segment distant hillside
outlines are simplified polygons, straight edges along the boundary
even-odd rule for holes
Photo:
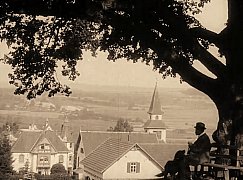
[[[134,123],[143,123],[147,120],[148,116],[147,112],[150,104],[154,88],[128,87],[98,86],[84,84],[74,88],[71,96],[67,97],[59,95],[48,99],[47,94],[30,101],[26,100],[25,96],[19,96],[13,95],[13,89],[0,88],[0,123],[8,116],[14,117],[22,123],[22,125],[26,126],[31,122],[38,122],[38,124],[43,124],[47,117],[50,119],[51,123],[58,127],[63,121],[62,116],[67,115],[69,117],[73,127],[77,129],[81,127],[85,130],[105,130],[114,125],[119,117],[125,118]],[[185,89],[159,88],[159,94],[163,112],[163,118],[168,128],[173,129],[185,129],[192,128],[197,121],[204,121],[210,129],[215,129],[217,122],[217,112],[215,107],[211,100],[205,95],[195,89]]]

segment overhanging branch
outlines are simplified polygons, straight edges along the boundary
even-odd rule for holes
[[[191,28],[190,30],[192,34],[195,38],[199,38],[209,41],[211,43],[215,44],[217,47],[220,46],[220,38],[219,34],[216,33],[211,31],[204,28],[198,27],[193,27],[195,28]]]
[[[225,65],[221,62],[209,52],[203,47],[198,43],[200,42],[195,42],[194,45],[194,49],[193,47],[195,58],[197,59],[211,72],[216,76],[219,78],[226,76],[226,69]]]
[[[185,48],[187,52],[187,48],[193,55],[194,59],[196,59],[200,61],[208,70],[216,76],[218,77],[222,77],[226,75],[226,70],[225,65],[210,53],[199,43],[198,38],[200,38],[210,41],[208,42],[212,42],[217,46],[222,47],[222,38],[221,34],[216,33],[200,27],[196,27],[188,30],[188,26],[186,26],[182,18],[176,16],[171,12],[167,12],[170,16],[172,25],[171,28],[175,30],[181,32],[176,34],[177,37],[179,42],[180,42],[182,47],[186,47]],[[160,24],[153,20],[153,18],[149,21],[153,21],[146,24],[150,24],[152,28],[156,29],[162,34],[163,34],[165,30],[164,29]],[[170,32],[165,32],[168,33]]]
[[[160,60],[163,60],[166,64],[170,66],[188,83],[192,86],[198,89],[207,94],[209,94],[210,89],[214,86],[216,80],[211,78],[200,72],[191,66],[188,59],[182,55],[177,55],[174,57],[172,57],[175,53],[171,43],[163,40],[157,33],[151,31],[151,28],[141,23],[127,25],[133,27],[131,33],[136,34],[139,40],[143,42],[142,44],[146,45],[146,48],[149,48],[156,52]],[[208,69],[215,70],[214,68],[220,69],[225,67],[219,64],[217,59],[213,57],[210,53],[207,54],[205,49],[202,47],[205,52],[201,53],[200,58],[206,58],[202,64],[206,64]],[[117,16],[116,22],[122,22],[122,17]],[[112,24],[112,21],[108,22]],[[128,20],[127,23],[131,23]]]

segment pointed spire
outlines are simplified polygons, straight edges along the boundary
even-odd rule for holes
[[[61,136],[64,141],[67,141],[68,140],[68,136],[70,128],[69,120],[68,119],[66,114],[65,117],[65,118],[61,128]]]
[[[148,113],[148,114],[153,115],[162,115],[163,113],[161,109],[161,105],[160,103],[159,96],[157,88],[157,80],[156,83],[154,91],[151,102],[150,107]]]
[[[47,118],[45,122],[44,128],[43,126],[44,131],[51,130],[49,131],[53,131],[50,125],[49,124],[49,119]]]
[[[66,114],[65,117],[64,124],[68,124],[67,125],[69,124],[69,121]]]

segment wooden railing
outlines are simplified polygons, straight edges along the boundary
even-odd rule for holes
[[[239,148],[235,146],[230,146],[226,145],[224,146],[220,146],[220,148],[225,148],[228,152],[233,151],[235,152],[234,155],[229,154],[221,154],[216,152],[218,151],[211,151],[210,154],[210,162],[204,163],[200,165],[201,167],[200,173],[204,172],[204,175],[215,176],[212,178],[217,179],[222,179],[226,180],[235,179],[241,180],[243,176],[242,177],[243,171],[243,148]],[[197,167],[194,168],[194,173],[199,170]],[[214,146],[215,144],[211,144],[214,145],[211,147],[215,148],[217,146]],[[219,173],[220,175],[222,177],[219,177]],[[206,171],[204,170],[206,167]]]

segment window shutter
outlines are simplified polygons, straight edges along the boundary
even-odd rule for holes
[[[130,173],[130,163],[127,163],[127,173]]]
[[[136,162],[136,173],[140,173],[140,163],[138,162]]]

